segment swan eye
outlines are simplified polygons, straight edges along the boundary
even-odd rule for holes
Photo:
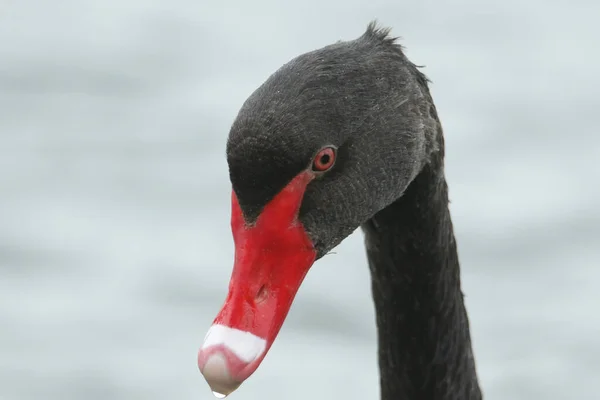
[[[329,170],[333,166],[335,162],[336,154],[335,148],[331,147],[327,147],[320,150],[316,155],[313,161],[312,170],[316,172],[323,172]]]

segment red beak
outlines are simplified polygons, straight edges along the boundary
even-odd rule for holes
[[[223,395],[231,393],[256,370],[274,341],[286,317],[295,296],[306,274],[315,260],[316,252],[311,241],[297,217],[306,186],[314,178],[310,172],[303,172],[297,176],[276,196],[265,207],[253,226],[246,226],[236,195],[232,193],[232,214],[231,223],[235,246],[235,259],[227,299],[208,332],[198,355],[199,368],[213,391]]]

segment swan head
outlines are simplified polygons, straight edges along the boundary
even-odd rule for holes
[[[304,277],[314,262],[329,251],[375,214],[399,198],[436,149],[436,136],[440,128],[426,85],[426,79],[403,54],[400,47],[382,30],[371,24],[364,35],[353,41],[341,42],[301,55],[280,68],[246,100],[232,126],[227,145],[227,156],[232,186],[232,212],[231,223],[235,246],[235,260],[226,301],[213,323],[198,356],[199,368],[214,391],[228,395],[255,371],[275,339]]]

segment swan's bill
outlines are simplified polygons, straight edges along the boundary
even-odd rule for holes
[[[311,240],[302,224],[298,223],[298,213],[306,187],[314,177],[312,173],[304,171],[287,184],[263,209],[257,220],[250,224],[246,220],[236,195],[232,191],[232,210],[231,225],[236,247],[234,264],[227,297],[211,327],[198,354],[198,366],[213,391],[225,395],[231,393],[257,369],[276,337],[284,321],[296,294],[306,274],[314,262],[317,254]]]

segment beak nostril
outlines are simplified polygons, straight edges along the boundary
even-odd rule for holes
[[[267,292],[266,285],[263,284],[259,289],[255,297],[255,302],[258,303],[259,303],[265,300],[267,296]]]

